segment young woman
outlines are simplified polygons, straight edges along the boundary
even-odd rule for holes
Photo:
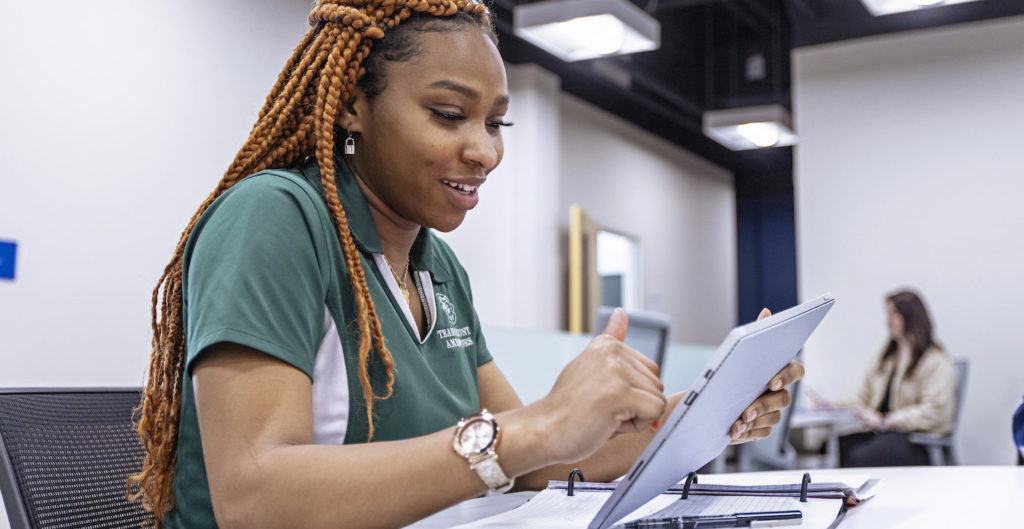
[[[901,291],[886,297],[886,309],[890,338],[875,367],[867,376],[859,393],[850,404],[856,406],[858,418],[872,431],[840,437],[840,464],[845,467],[927,465],[929,461],[925,448],[909,443],[908,434],[913,431],[947,435],[952,431],[955,411],[956,371],[950,358],[933,338],[931,321],[920,297],[913,292]]]
[[[655,365],[622,343],[628,322],[620,310],[611,319],[606,330],[563,370],[549,396],[525,408],[488,353],[472,303],[467,276],[450,249],[431,232],[454,230],[479,200],[480,187],[503,157],[501,130],[509,101],[505,73],[485,6],[465,0],[322,0],[309,16],[312,27],[285,66],[252,131],[218,186],[193,217],[154,293],[154,348],[138,428],[148,453],[141,473],[130,481],[164,527],[398,527],[491,489],[542,488],[548,479],[565,477],[569,463],[580,466],[590,479],[612,479],[627,470],[681,395],[664,396]],[[795,362],[773,377],[772,390],[752,403],[729,432],[737,443],[766,436],[790,399],[785,387],[804,374]]]

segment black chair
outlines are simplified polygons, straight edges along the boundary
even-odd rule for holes
[[[35,389],[0,389],[0,488],[12,529],[137,528],[153,525],[153,515],[142,508],[141,502],[127,502],[126,478],[141,468],[144,452],[133,426],[132,413],[140,401],[140,390],[136,388],[97,389],[89,388],[63,388]]]

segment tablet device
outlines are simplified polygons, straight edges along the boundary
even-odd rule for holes
[[[587,529],[606,529],[719,455],[729,443],[728,429],[747,406],[768,389],[767,385],[773,376],[793,359],[835,302],[830,293],[765,318],[733,329],[707,363],[702,373],[626,475],[589,524]]]

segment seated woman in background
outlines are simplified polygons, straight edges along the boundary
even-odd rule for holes
[[[857,415],[871,431],[840,437],[840,465],[844,467],[928,465],[929,460],[924,448],[909,442],[908,433],[915,432],[950,434],[954,425],[956,378],[955,368],[949,357],[933,338],[931,321],[920,297],[913,292],[901,291],[887,297],[886,304],[890,339],[875,367],[867,376],[859,393],[851,404],[857,406]]]

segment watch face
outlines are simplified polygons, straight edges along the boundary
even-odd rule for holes
[[[459,444],[463,451],[467,453],[480,453],[486,450],[491,444],[494,438],[494,430],[490,422],[482,420],[477,420],[467,425],[463,430],[459,439]]]

